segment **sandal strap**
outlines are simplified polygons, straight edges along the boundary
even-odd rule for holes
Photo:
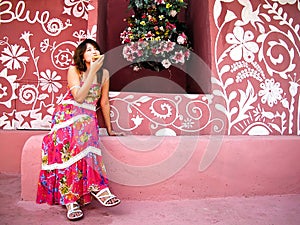
[[[81,209],[80,208],[79,204],[76,202],[72,203],[70,203],[66,205],[67,209],[67,217],[70,219],[74,219],[79,218],[83,216],[83,213]],[[69,217],[74,213],[78,213],[82,214],[80,216],[76,216],[73,218]]]
[[[110,192],[109,188],[105,188],[95,193],[96,192],[91,192],[92,195],[103,205],[107,207],[112,206],[118,205],[120,202],[120,200],[114,195]],[[111,200],[112,200],[114,199],[116,200],[112,203],[107,203]]]
[[[109,189],[110,188],[105,188],[101,190],[96,194],[94,195],[98,198],[109,198],[111,199],[117,197],[111,193]],[[107,192],[107,194],[103,195],[104,192]]]
[[[78,203],[76,202],[72,203],[68,203],[66,206],[69,211],[74,210],[72,211],[79,209],[80,209],[80,207]]]

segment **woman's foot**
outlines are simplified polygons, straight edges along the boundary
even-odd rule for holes
[[[76,202],[72,203],[70,203],[66,205],[67,211],[67,218],[72,221],[81,219],[83,217],[83,213],[81,209],[80,208],[79,204]]]
[[[120,204],[121,200],[119,199],[114,195],[110,192],[109,188],[105,188],[100,191],[96,193],[95,192],[91,192],[91,193],[103,206],[110,207],[115,206],[119,204]]]

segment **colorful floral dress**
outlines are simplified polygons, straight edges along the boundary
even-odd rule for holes
[[[98,122],[96,112],[96,104],[100,96],[101,90],[101,85],[92,85],[92,86],[84,103],[80,104],[74,100],[70,90],[65,98],[55,109],[52,119],[51,131],[44,137],[42,145],[42,167],[39,178],[36,203],[43,203],[65,205],[78,200],[82,205],[91,202],[91,198],[90,191],[97,191],[107,187],[108,183],[101,155],[99,133]]]

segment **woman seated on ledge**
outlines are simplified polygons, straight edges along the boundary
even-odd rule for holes
[[[67,218],[71,220],[76,220],[83,217],[83,212],[80,207],[91,202],[93,196],[103,205],[109,207],[118,205],[121,201],[114,195],[110,191],[101,154],[98,123],[96,113],[96,104],[99,98],[102,111],[107,131],[109,135],[123,135],[117,133],[112,130],[110,118],[109,91],[109,73],[106,69],[102,68],[104,55],[100,55],[100,49],[98,44],[94,41],[90,39],[85,39],[76,49],[73,58],[75,64],[70,66],[67,77],[68,83],[68,92],[60,104],[55,109],[52,119],[51,131],[44,137],[42,145],[42,167],[39,178],[37,196],[37,203],[43,203],[65,205],[67,209]]]

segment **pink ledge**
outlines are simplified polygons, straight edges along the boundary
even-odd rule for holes
[[[108,174],[112,191],[122,199],[139,200],[155,200],[159,201],[177,199],[196,199],[210,197],[244,196],[290,194],[300,194],[300,166],[299,162],[300,154],[300,138],[296,136],[188,136],[167,137],[147,136],[130,136],[116,137],[102,136],[103,147],[102,151]],[[34,201],[40,164],[41,144],[43,135],[36,135],[29,138],[23,147],[21,163],[21,196],[23,200]]]

